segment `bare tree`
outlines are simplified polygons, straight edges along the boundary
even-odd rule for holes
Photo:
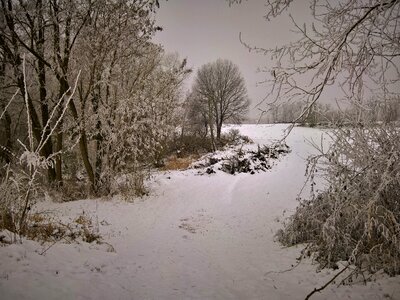
[[[355,1],[345,0],[333,3],[317,0],[310,0],[311,15],[315,18],[311,24],[300,25],[291,17],[294,25],[299,35],[299,39],[289,44],[268,49],[250,46],[243,42],[249,49],[269,55],[273,58],[276,64],[269,72],[267,81],[271,84],[271,90],[266,98],[272,102],[281,98],[295,100],[307,100],[307,105],[299,117],[299,119],[309,112],[315,102],[319,100],[326,90],[327,86],[334,84],[341,88],[346,98],[356,105],[361,106],[366,92],[377,95],[381,98],[390,97],[398,93],[396,86],[400,80],[399,63],[400,51],[398,40],[398,32],[400,9],[400,0]],[[277,17],[290,8],[292,0],[271,0],[266,3],[268,10],[265,16],[267,20]],[[242,1],[231,0],[230,3]]]
[[[215,123],[216,129],[216,139],[220,140],[222,126],[226,121],[241,122],[247,113],[249,105],[249,99],[247,95],[247,91],[244,80],[237,66],[231,61],[223,59],[219,59],[216,61],[202,66],[198,71],[193,88],[193,92],[198,101],[202,103],[208,109],[208,123],[210,127],[211,138],[214,139],[213,126],[210,125]]]
[[[330,131],[332,142],[329,149],[320,148],[318,156],[310,157],[307,172],[312,183],[321,159],[326,163],[324,175],[327,185],[326,190],[302,201],[282,233],[281,242],[288,245],[306,243],[322,266],[335,266],[338,261],[346,260],[355,267],[352,274],[382,270],[391,275],[400,274],[398,259],[400,255],[399,224],[400,217],[398,204],[400,184],[399,142],[400,134],[397,124],[393,122],[397,117],[396,105],[390,106],[389,101],[399,101],[400,61],[399,26],[400,20],[400,0],[343,0],[335,1],[309,0],[313,22],[310,26],[297,24],[292,17],[293,22],[299,33],[299,38],[292,43],[271,49],[249,48],[270,55],[276,63],[270,72],[271,93],[267,96],[273,102],[278,99],[305,99],[307,104],[298,119],[313,111],[318,100],[327,93],[327,87],[336,84],[344,93],[343,97],[351,102],[357,109],[341,115],[349,119],[346,128],[337,127]],[[276,17],[290,9],[292,0],[268,0],[266,19]],[[374,95],[374,102],[383,103],[383,123],[373,123],[365,115],[377,106],[366,106],[367,94]]]

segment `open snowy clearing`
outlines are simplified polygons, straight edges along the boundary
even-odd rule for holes
[[[274,162],[271,170],[254,174],[242,173],[233,176],[222,172],[208,175],[198,175],[198,170],[163,172],[155,174],[150,183],[151,191],[150,196],[135,200],[131,203],[117,199],[109,200],[91,199],[59,204],[50,202],[40,203],[38,209],[54,212],[64,221],[72,220],[83,214],[90,217],[97,226],[106,244],[98,245],[93,243],[41,245],[36,242],[29,241],[0,248],[0,299],[304,299],[308,293],[329,281],[339,271],[327,270],[316,272],[317,266],[309,260],[304,260],[290,271],[282,272],[297,264],[296,258],[300,256],[301,247],[284,248],[274,240],[274,235],[281,226],[284,218],[292,214],[297,204],[296,197],[304,183],[305,158],[315,150],[305,141],[312,139],[320,144],[322,130],[307,128],[295,128],[286,140],[292,151]],[[400,299],[400,277],[390,278],[383,276],[377,280],[366,284],[359,283],[352,286],[339,286],[332,284],[321,292],[314,295],[312,299]],[[286,125],[243,125],[238,127],[242,134],[249,136],[256,144],[247,146],[256,149],[258,144],[268,144],[273,140],[281,137]],[[38,254],[51,246],[43,255]],[[309,194],[306,188],[303,195]]]

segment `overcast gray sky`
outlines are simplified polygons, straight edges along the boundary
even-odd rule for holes
[[[178,52],[181,58],[188,58],[188,64],[194,71],[187,84],[189,88],[197,70],[203,64],[214,61],[219,58],[229,59],[238,65],[246,82],[249,96],[252,102],[252,109],[267,93],[267,86],[257,86],[257,82],[261,81],[265,78],[263,74],[256,72],[257,68],[267,66],[270,62],[269,58],[249,51],[239,42],[239,32],[243,33],[242,37],[247,43],[258,46],[270,48],[287,42],[296,36],[290,31],[293,27],[288,16],[284,15],[278,19],[268,23],[264,17],[266,11],[265,0],[255,0],[243,1],[242,4],[229,6],[227,1],[223,0],[171,0],[160,2],[161,6],[156,15],[157,24],[165,29],[156,35],[155,42],[161,43],[168,52]],[[296,19],[303,21],[308,13],[308,6],[305,1],[296,1],[299,2],[291,11]],[[253,108],[251,116],[257,116]]]

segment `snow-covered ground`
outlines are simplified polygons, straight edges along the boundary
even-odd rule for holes
[[[163,172],[156,174],[150,183],[151,195],[130,203],[116,199],[110,200],[91,199],[59,204],[50,202],[40,203],[39,207],[71,220],[84,213],[98,225],[103,238],[109,245],[56,243],[42,255],[38,254],[51,245],[42,245],[31,241],[0,248],[0,299],[304,299],[309,292],[327,282],[338,271],[326,270],[316,273],[317,266],[307,259],[292,270],[283,272],[296,264],[296,258],[300,256],[301,247],[284,248],[274,240],[274,234],[282,225],[282,221],[293,212],[297,204],[296,197],[304,182],[305,158],[314,150],[305,140],[320,141],[322,130],[307,128],[295,128],[286,141],[293,151],[277,160],[270,171],[253,174],[243,173],[234,176],[221,172],[209,175],[198,175],[198,170]],[[321,292],[314,295],[312,299],[400,299],[400,277],[390,278],[383,277],[374,282],[344,286],[331,285]],[[249,136],[257,143],[264,144],[281,137],[285,125],[243,125],[238,127],[242,133]],[[115,251],[110,252],[111,244]]]

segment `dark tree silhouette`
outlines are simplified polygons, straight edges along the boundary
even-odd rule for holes
[[[249,100],[244,80],[237,66],[231,61],[224,59],[218,59],[217,61],[203,65],[198,71],[193,88],[193,92],[198,101],[202,103],[207,108],[211,135],[214,139],[214,132],[212,124],[216,125],[216,137],[218,141],[221,136],[221,129],[224,122],[229,121],[237,123],[241,122],[247,113],[249,105]]]

